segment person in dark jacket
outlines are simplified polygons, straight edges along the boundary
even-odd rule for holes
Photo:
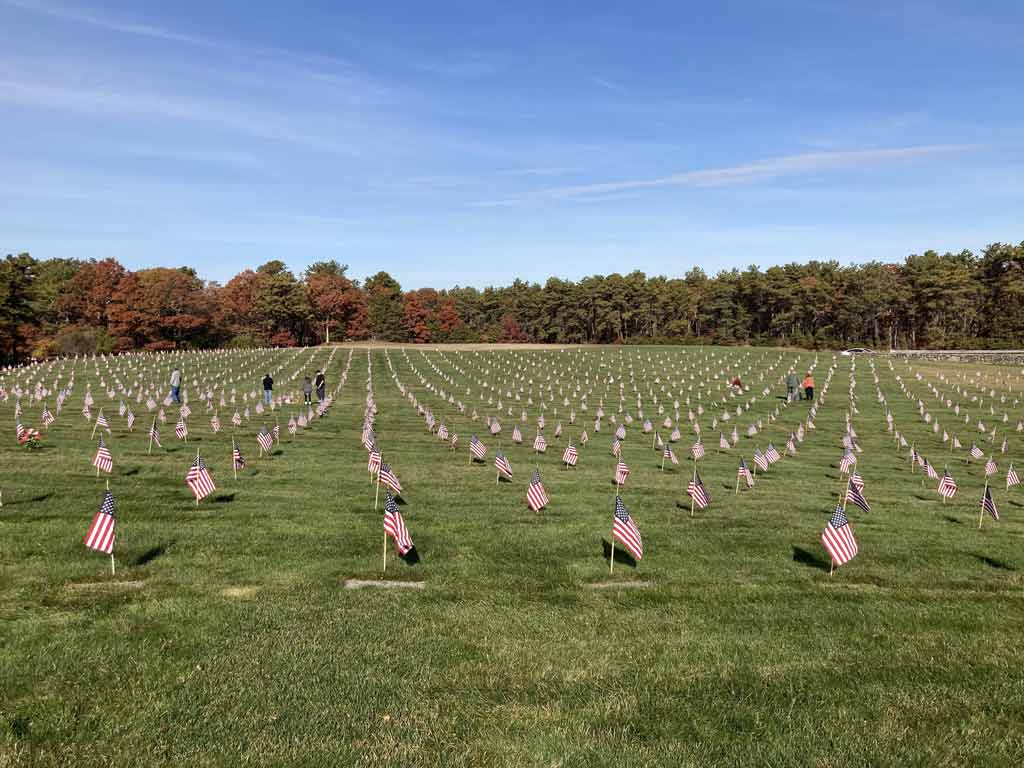
[[[273,379],[268,371],[262,381],[264,396],[264,404],[268,406],[272,406],[273,398]]]
[[[324,373],[320,370],[317,370],[314,379],[314,386],[316,390],[319,403],[325,401],[326,379]]]

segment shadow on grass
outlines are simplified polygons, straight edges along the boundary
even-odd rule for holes
[[[141,554],[133,563],[135,566],[143,566],[164,555],[167,551],[174,544],[173,540],[166,544],[162,544],[151,548]]]
[[[1005,561],[1000,560],[983,555],[972,553],[970,555],[982,563],[994,569],[1008,571],[1012,572],[1016,571],[1016,567]]]
[[[414,566],[420,563],[421,559],[417,549],[415,546],[406,553],[398,558],[402,560],[409,566]]]
[[[32,503],[45,501],[53,496],[53,491],[44,493],[22,499],[16,497],[5,502],[5,506],[14,506],[20,504]]]
[[[220,504],[226,503],[230,503],[234,501],[236,494],[234,493],[230,493],[226,494],[219,494],[212,498],[212,502]]]
[[[944,515],[943,518],[946,521],[952,524],[963,525],[964,523],[960,520],[950,515]]]
[[[801,547],[793,546],[793,561],[799,564],[827,572],[830,570],[830,564],[819,556]]]
[[[637,566],[637,562],[629,553],[614,547],[606,540],[602,539],[603,555],[605,559],[608,559],[614,551],[615,562],[634,568]]]
[[[140,466],[136,466],[125,469],[121,474],[123,477],[127,477],[134,476],[138,474],[140,470]]]

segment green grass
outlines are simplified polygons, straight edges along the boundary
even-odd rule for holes
[[[426,581],[426,590],[343,589],[344,579],[380,577],[382,532],[359,438],[366,390],[366,351],[358,349],[332,412],[264,461],[256,458],[257,417],[238,432],[249,466],[235,483],[230,474],[230,407],[218,409],[227,431],[215,437],[194,394],[189,448],[173,440],[173,414],[163,432],[164,450],[147,457],[145,408],[131,436],[96,383],[93,392],[111,418],[119,523],[115,580],[105,558],[81,544],[105,486],[88,464],[95,446],[80,412],[88,374],[80,367],[72,400],[35,454],[14,447],[13,430],[0,448],[0,729],[0,765],[638,766],[643,765],[1012,765],[1024,757],[1024,594],[1021,579],[1024,489],[1003,490],[1009,458],[1024,468],[1024,445],[1013,428],[1024,409],[1007,398],[1009,448],[994,486],[1003,521],[977,526],[984,463],[951,458],[896,385],[897,372],[967,447],[978,434],[936,403],[902,363],[876,365],[899,428],[940,468],[948,459],[961,493],[947,506],[893,446],[865,359],[856,364],[860,469],[873,512],[850,511],[861,553],[831,577],[819,536],[843,483],[837,470],[850,375],[849,360],[841,358],[824,405],[798,456],[777,463],[753,490],[733,495],[737,459],[773,439],[779,450],[808,407],[795,403],[769,425],[787,365],[805,370],[814,353],[739,349],[709,351],[750,368],[751,395],[761,393],[756,374],[782,358],[764,380],[773,390],[730,426],[763,417],[766,433],[719,456],[711,409],[701,419],[709,455],[700,467],[714,504],[691,518],[687,497],[689,429],[677,447],[682,467],[666,472],[636,422],[629,428],[625,457],[633,471],[622,496],[644,536],[646,557],[635,566],[618,561],[610,578],[606,555],[613,499],[610,425],[593,434],[593,412],[605,390],[607,413],[617,411],[619,382],[595,384],[588,413],[571,429],[559,395],[557,419],[548,411],[549,452],[538,461],[552,504],[538,516],[525,507],[537,397],[520,448],[509,443],[513,419],[503,417],[502,445],[515,469],[515,481],[497,486],[491,461],[498,441],[423,388],[410,363],[433,384],[448,388],[426,359],[464,383],[456,394],[484,417],[477,380],[522,352],[389,351],[399,379],[461,435],[457,454],[444,449],[391,380],[383,351],[373,351],[379,444],[405,487],[403,512],[422,561],[408,566],[389,549],[388,579]],[[655,369],[696,360],[710,350],[629,349],[648,410]],[[196,510],[183,479],[197,442],[211,466],[219,491]],[[592,436],[575,471],[559,469],[564,440],[551,439],[558,419],[573,438],[583,424]],[[267,353],[288,371],[325,362],[322,351]],[[487,465],[468,466],[468,439],[474,428],[489,446]],[[1021,390],[1013,371],[982,368],[993,388]],[[922,365],[927,381],[980,367]],[[594,371],[619,350],[587,350],[579,360]],[[256,388],[264,360],[256,359],[238,386]],[[593,589],[605,582],[651,581],[644,589]],[[327,371],[333,387],[348,353],[341,349]],[[0,424],[13,424],[14,397],[0,405]],[[821,352],[816,373],[820,390],[832,356]],[[39,405],[25,403],[25,425],[38,426]],[[698,377],[721,388],[720,363]],[[524,353],[532,360],[566,360],[553,351]],[[627,409],[636,411],[626,367]],[[116,588],[121,581],[142,581],[139,589]]]

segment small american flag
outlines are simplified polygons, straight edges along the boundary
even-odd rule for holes
[[[705,450],[702,442],[699,440],[693,444],[691,450],[694,460],[699,460],[705,456]]]
[[[615,433],[616,438],[621,441],[625,439],[626,435],[626,431],[624,427],[620,425]]]
[[[522,444],[522,436],[517,424],[513,429],[512,436],[512,441],[517,444]]]
[[[497,418],[491,420],[489,427],[489,429],[492,435],[498,434],[501,430],[501,426]]]
[[[188,433],[187,426],[184,418],[180,418],[176,424],[175,429],[175,434],[177,439],[181,440],[186,438]]]
[[[581,434],[579,439],[581,446],[585,447],[589,440],[588,434],[585,429]]]
[[[154,418],[151,428],[149,432],[149,436],[153,443],[155,443],[158,447],[162,447],[161,445],[159,431],[156,425],[156,421]]]
[[[395,499],[390,492],[386,492],[383,525],[385,533],[392,538],[400,555],[405,556],[414,546]]]
[[[261,450],[269,454],[272,450],[273,446],[273,438],[271,434],[267,429],[266,426],[263,426],[257,436],[257,440]]]
[[[614,540],[619,541],[630,553],[637,560],[641,560],[643,556],[643,544],[640,532],[628,513],[621,497],[617,495],[615,500],[612,535]]]
[[[232,453],[233,465],[236,470],[244,469],[246,462],[234,438],[232,438]]]
[[[127,415],[126,419],[127,423],[127,427],[129,431],[132,431],[134,426],[135,418],[134,412],[129,408],[127,411]]]
[[[578,452],[574,445],[570,443],[564,451],[562,461],[567,465],[572,466],[576,466],[578,459]]]
[[[788,455],[793,456],[797,455],[797,450],[795,442],[795,436],[791,433],[789,438],[786,443],[785,449]]]
[[[720,433],[720,437],[719,446],[720,450],[730,450],[730,444],[725,437],[723,433]]]
[[[375,473],[379,470],[381,463],[381,454],[378,448],[374,445],[370,449],[368,456],[368,460],[367,471],[372,474]]]
[[[101,408],[96,420],[96,426],[105,429],[109,434],[111,430],[110,429],[108,421],[104,415]]]
[[[678,465],[679,463],[678,459],[674,453],[669,445],[665,445],[663,453],[663,459],[666,459],[670,461],[672,465]]]
[[[995,522],[1000,519],[994,500],[992,496],[990,487],[986,486],[981,502],[981,507],[984,512],[988,512]]]
[[[541,453],[546,452],[547,444],[546,440],[542,434],[538,434],[535,439],[533,447],[536,452]]]
[[[773,464],[781,460],[782,457],[774,446],[770,441],[765,452],[765,456],[769,463],[769,464]]]
[[[401,495],[402,487],[397,477],[394,473],[389,464],[385,463],[381,463],[379,471],[379,478],[380,482],[387,486],[395,495]]]
[[[769,464],[768,460],[764,454],[760,450],[756,448],[753,455],[753,460],[757,467],[763,471],[767,471]]]
[[[849,474],[851,470],[856,463],[857,460],[855,455],[851,450],[846,450],[840,461],[839,466],[840,472],[844,474]]]
[[[549,498],[541,481],[539,470],[535,468],[527,492],[527,502],[530,509],[536,512],[545,507],[549,502]]]
[[[1015,469],[1011,463],[1007,473],[1006,480],[1006,487],[1007,489],[1020,483],[1020,479]]]
[[[612,441],[611,447],[611,452],[613,456],[619,456],[621,452],[621,442],[617,438]]]
[[[949,473],[947,468],[944,472],[938,486],[938,493],[945,498],[953,498],[959,488]]]
[[[741,457],[738,469],[737,476],[745,481],[747,488],[753,487],[754,483],[753,477],[745,460]]]
[[[198,454],[186,476],[185,481],[188,486],[194,495],[197,502],[209,495],[217,489],[204,462]]]
[[[852,560],[858,554],[858,546],[848,519],[841,507],[838,504],[821,537],[822,544],[834,562],[840,566]]]
[[[486,448],[482,442],[478,439],[476,435],[472,435],[470,442],[470,451],[474,459],[483,461],[486,454]]]
[[[990,476],[996,474],[998,471],[997,465],[994,461],[991,455],[985,465],[985,475]]]
[[[617,485],[623,485],[630,474],[630,470],[621,457],[620,458],[616,465],[614,478]]]
[[[495,455],[494,465],[498,472],[508,478],[511,479],[513,475],[511,466],[509,461],[499,447]]]
[[[710,496],[698,473],[695,471],[693,478],[688,484],[687,489],[688,496],[689,494],[698,508],[703,509],[710,505]]]
[[[867,501],[862,492],[863,486],[859,488],[852,481],[848,483],[846,495],[846,501],[855,504],[865,512],[870,512],[870,506]]]
[[[457,433],[452,433],[450,440],[450,446],[453,451],[458,447],[459,439]]]
[[[92,465],[98,469],[107,473],[112,473],[113,465],[112,456],[101,435],[99,441],[96,453],[92,461]]]
[[[438,428],[437,433],[439,440],[443,441],[447,441],[449,436],[449,432],[445,424],[442,423]]]
[[[221,423],[219,417],[215,414],[210,421],[211,428],[214,434],[218,434],[221,429]]]
[[[93,520],[84,540],[85,547],[108,555],[112,554],[115,541],[115,503],[114,498],[110,491],[106,491],[100,507]]]
[[[929,478],[937,480],[939,478],[938,474],[933,465],[926,459],[924,459],[924,470]]]
[[[984,455],[980,448],[975,444],[972,443],[970,454],[973,458],[977,459],[981,459]]]
[[[55,419],[53,415],[45,404],[44,405],[41,418],[44,426],[48,426],[53,423],[54,423]]]

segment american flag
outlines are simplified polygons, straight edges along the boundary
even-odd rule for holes
[[[734,447],[738,443],[739,435],[736,427],[734,425],[731,435],[731,443]]]
[[[984,455],[980,448],[975,444],[972,443],[970,454],[973,458],[977,459],[981,459]]]
[[[522,436],[517,424],[513,427],[512,437],[512,441],[517,444],[521,444],[522,440]]]
[[[156,421],[154,418],[151,428],[149,432],[149,436],[153,443],[155,443],[158,447],[162,447],[161,445],[159,431],[156,425]]]
[[[559,421],[556,426],[556,427],[554,435],[556,439],[560,437],[563,431],[561,422]]]
[[[20,443],[23,437],[27,434],[27,431],[19,419],[16,424],[16,438]]]
[[[1006,487],[1007,489],[1020,483],[1020,479],[1016,471],[1011,463],[1007,473],[1006,480]]]
[[[394,497],[386,490],[383,525],[385,533],[392,538],[400,555],[405,556],[414,546],[409,533]]]
[[[289,419],[287,426],[288,431],[290,435],[294,436],[297,432],[298,426],[293,414]]]
[[[486,453],[486,448],[482,442],[478,439],[476,435],[472,435],[470,442],[470,451],[474,459],[480,460],[484,460]]]
[[[133,429],[135,418],[134,412],[128,407],[126,417],[128,431],[129,429],[130,433]]]
[[[641,560],[643,556],[643,544],[640,532],[628,513],[621,497],[617,495],[615,499],[612,536],[624,546],[636,560]]]
[[[450,440],[450,446],[453,451],[458,447],[459,439],[457,433],[452,433]]]
[[[939,479],[938,474],[933,465],[930,464],[927,459],[924,459],[924,470],[930,479]]]
[[[858,552],[858,546],[848,519],[842,509],[838,504],[821,537],[822,543],[834,563],[841,566],[854,558]]]
[[[693,444],[691,450],[694,460],[699,460],[705,456],[705,450],[702,441],[699,440]]]
[[[490,432],[493,436],[501,432],[501,426],[497,418],[491,420],[489,427]]]
[[[849,474],[857,461],[856,455],[851,450],[847,449],[844,453],[840,461],[839,466],[840,472],[844,474]]]
[[[105,429],[109,433],[111,432],[108,421],[105,417],[101,408],[96,420],[96,426]]]
[[[745,460],[741,457],[738,469],[737,476],[745,481],[748,488],[753,487],[754,483],[753,477]]]
[[[791,433],[788,439],[785,447],[787,454],[791,456],[795,456],[797,452],[795,441],[795,436]]]
[[[372,474],[379,470],[381,463],[381,454],[375,444],[370,449],[368,456],[368,460],[367,471]]]
[[[611,447],[611,452],[613,456],[619,456],[621,452],[621,442],[617,438],[612,441]]]
[[[237,427],[242,424],[242,418],[239,412],[235,411],[233,415],[231,420],[233,425]]]
[[[570,443],[564,451],[562,461],[569,466],[576,466],[578,459],[578,452],[574,445]]]
[[[500,448],[496,451],[494,465],[498,472],[511,480],[513,474],[511,466],[509,461]]]
[[[710,496],[698,473],[695,471],[693,478],[688,484],[687,488],[687,492],[695,502],[696,506],[703,509],[710,505]]]
[[[218,434],[221,428],[221,423],[219,417],[215,414],[210,421],[211,428],[214,434]]]
[[[994,500],[991,494],[991,489],[986,485],[984,493],[981,502],[981,507],[984,512],[988,512],[995,522],[1000,519]]]
[[[757,467],[763,471],[767,471],[769,464],[767,457],[757,448],[756,448],[753,455],[753,460]]]
[[[401,495],[402,487],[397,477],[394,473],[389,464],[382,462],[379,469],[379,478],[380,482],[387,486],[395,495]]]
[[[945,498],[953,498],[957,492],[958,486],[950,475],[947,468],[944,472],[938,486],[938,493]]]
[[[263,426],[257,436],[258,443],[261,450],[270,453],[273,447],[273,438],[271,434],[267,429],[266,426]]]
[[[860,488],[851,481],[847,484],[846,501],[855,504],[865,512],[870,512],[870,506],[863,494],[863,484]]]
[[[962,448],[962,444],[959,440],[958,437],[954,436],[953,441],[953,447],[954,449],[958,449]]]
[[[996,474],[998,470],[997,466],[992,457],[990,456],[985,466],[985,475],[990,476]]]
[[[624,427],[620,425],[616,431],[615,435],[618,440],[624,440],[626,436],[626,431]]]
[[[769,463],[769,464],[773,464],[781,460],[782,457],[774,446],[770,441],[765,452],[765,456]]]
[[[204,461],[197,455],[186,476],[185,481],[188,486],[194,495],[197,502],[209,495],[217,489]]]
[[[176,437],[180,440],[184,439],[188,433],[186,422],[183,418],[179,418],[178,422],[176,424],[175,429],[175,433]]]
[[[182,405],[179,411],[181,418],[188,418],[191,414],[191,410],[187,403],[184,405]]]
[[[589,439],[585,429],[581,434],[579,439],[581,446],[585,447]]]
[[[115,541],[115,502],[111,491],[106,491],[100,507],[93,520],[84,540],[85,547],[108,555],[112,554]]]
[[[449,436],[449,432],[446,426],[442,423],[438,428],[437,433],[439,439],[443,441],[447,441]]]
[[[681,438],[681,432],[677,427],[672,430],[670,434],[669,439],[670,442],[678,442]]]
[[[280,441],[280,427],[279,423],[275,423],[274,427],[271,430],[272,438],[279,443]]]
[[[99,441],[97,450],[91,464],[98,469],[107,473],[112,473],[113,465],[112,456],[101,435]]]
[[[53,423],[54,423],[55,419],[53,415],[45,404],[44,405],[41,418],[44,426],[48,426]]]
[[[549,502],[549,498],[541,481],[539,470],[535,468],[527,492],[527,502],[530,509],[536,512],[545,507]]]
[[[865,485],[864,481],[862,477],[859,473],[855,472],[850,475],[849,479],[849,483],[855,487],[860,491],[863,492]]]
[[[630,470],[628,467],[620,457],[620,458],[616,465],[615,474],[615,481],[617,485],[623,485],[630,474]]]
[[[730,450],[730,444],[722,432],[720,434],[719,448],[722,450]]]
[[[533,447],[536,452],[542,453],[546,452],[547,444],[545,437],[541,434],[538,434],[535,439]]]
[[[674,453],[669,445],[665,445],[663,453],[663,459],[666,459],[670,461],[672,465],[678,465],[679,463],[678,459]]]
[[[234,438],[232,438],[232,453],[233,465],[236,470],[244,469],[246,462]]]

